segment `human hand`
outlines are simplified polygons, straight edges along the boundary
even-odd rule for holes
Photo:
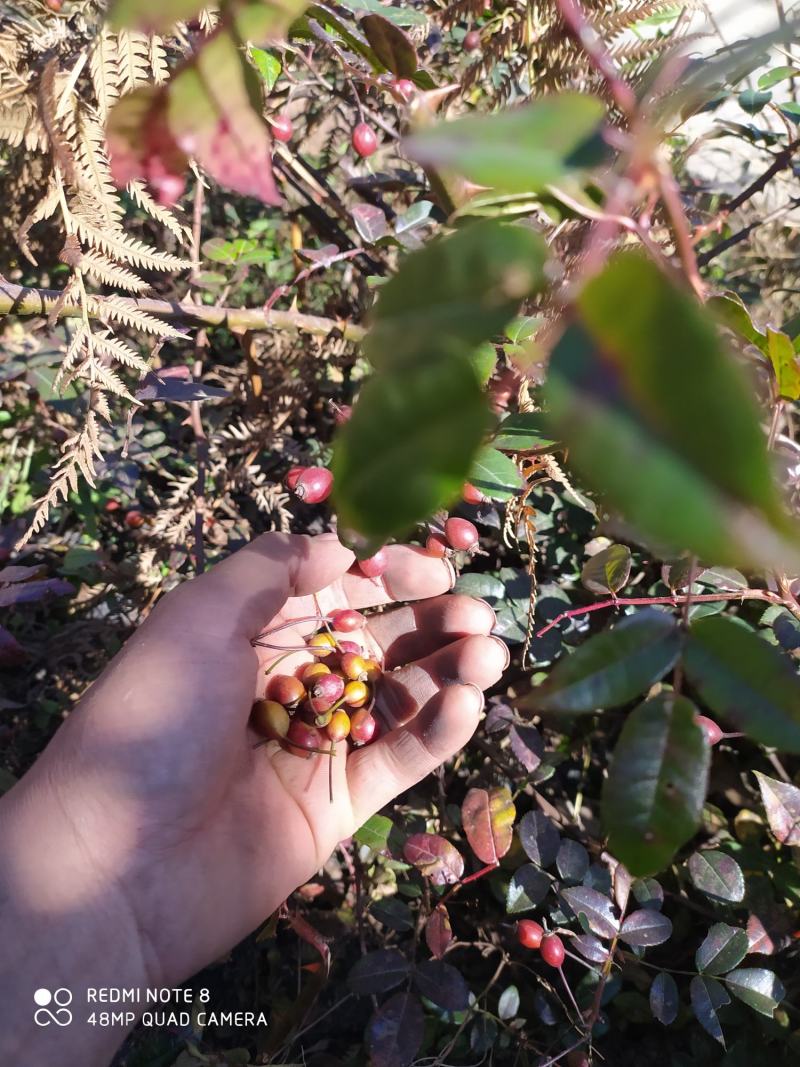
[[[232,947],[321,866],[336,845],[397,794],[415,783],[467,742],[475,728],[482,705],[482,689],[498,680],[508,657],[503,642],[489,637],[494,613],[480,600],[445,593],[453,583],[450,565],[409,546],[390,546],[388,569],[381,579],[367,579],[349,570],[355,557],[332,534],[313,538],[267,534],[203,576],[167,595],[69,717],[36,765],[4,801],[7,884],[33,911],[114,915],[117,937],[129,928],[142,962],[144,985],[162,986],[181,981]],[[333,802],[328,795],[328,756],[304,760],[274,743],[257,748],[247,724],[253,699],[265,695],[265,667],[278,653],[251,647],[251,639],[268,627],[316,613],[312,592],[324,613],[342,607],[367,608],[399,601],[421,601],[371,616],[362,637],[384,653],[385,667],[380,712],[393,727],[370,746],[348,753],[341,744],[333,761]],[[279,631],[274,642],[295,646],[316,629],[313,623]]]

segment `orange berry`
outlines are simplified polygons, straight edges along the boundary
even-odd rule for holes
[[[369,683],[374,683],[381,677],[382,673],[381,665],[375,659],[366,659],[364,662],[364,667],[366,679]]]
[[[291,707],[296,705],[306,697],[305,687],[299,678],[289,675],[275,675],[270,678],[268,684],[268,692],[271,699],[287,707]]]
[[[343,699],[344,703],[353,708],[359,708],[366,704],[370,696],[370,691],[367,685],[363,681],[355,680],[347,683],[344,690]]]
[[[257,700],[253,706],[251,714],[251,725],[258,733],[269,739],[278,740],[287,736],[291,722],[290,716],[282,704],[272,700]]]
[[[336,650],[336,641],[329,633],[325,632],[316,634],[307,641],[308,648],[316,655],[323,656],[327,656]]]
[[[323,675],[330,674],[331,670],[326,664],[319,662],[315,662],[305,665],[300,669],[299,678],[307,687],[314,682],[313,681]]]
[[[348,679],[353,680],[362,680],[366,678],[366,662],[363,657],[357,654],[348,652],[342,655],[340,663],[341,670]]]
[[[327,730],[328,736],[332,742],[344,740],[349,734],[351,725],[349,715],[345,711],[340,709],[333,714],[327,726]]]

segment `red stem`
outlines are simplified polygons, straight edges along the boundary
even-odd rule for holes
[[[669,604],[677,607],[684,603],[686,597],[671,596],[637,597],[616,598],[571,609],[560,614],[535,633],[536,638],[542,637],[564,620],[604,609],[623,606]],[[721,591],[717,593],[696,595],[692,596],[692,603],[742,599],[752,599],[763,600],[773,603],[783,603],[779,595],[767,590],[745,590],[743,591]]]

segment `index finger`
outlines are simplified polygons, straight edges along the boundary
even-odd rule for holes
[[[456,578],[455,570],[449,560],[433,556],[420,546],[395,544],[387,546],[385,550],[388,560],[387,570],[378,578],[367,578],[358,571],[358,567],[355,563],[341,580],[341,588],[350,606],[357,609],[384,605],[396,602],[411,601],[440,595],[453,589]]]

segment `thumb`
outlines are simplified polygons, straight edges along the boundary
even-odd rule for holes
[[[262,535],[202,576],[185,584],[164,599],[161,617],[174,612],[182,617],[185,629],[251,639],[280,611],[288,598],[318,592],[344,575],[355,559],[354,554],[342,545],[334,533],[315,536],[268,533]]]

